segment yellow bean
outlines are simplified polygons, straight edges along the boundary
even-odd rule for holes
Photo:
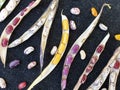
[[[67,19],[66,19],[62,21],[62,24],[63,30],[69,30],[69,24]]]
[[[63,53],[65,49],[65,45],[62,43],[61,43],[58,49],[58,53],[61,54]]]
[[[52,64],[57,65],[59,63],[61,56],[60,54],[56,54],[54,58],[53,59]]]
[[[120,41],[120,34],[116,34],[115,37],[116,40]]]
[[[92,15],[95,17],[99,14],[98,13],[96,9],[97,8],[92,7],[91,10]]]
[[[68,37],[69,39],[68,33],[64,33],[62,37],[62,43],[66,44],[68,41]]]

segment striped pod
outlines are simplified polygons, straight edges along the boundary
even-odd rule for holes
[[[113,55],[110,59],[109,61],[100,74],[97,78],[87,89],[88,90],[99,90],[107,78],[110,73],[111,69],[111,64],[114,68],[115,65],[114,62],[116,62],[120,57],[120,47],[118,47],[115,51]],[[114,90],[113,88],[112,90]],[[111,90],[111,89],[110,88],[110,90]]]
[[[60,61],[66,49],[68,43],[69,35],[69,22],[66,16],[62,14],[61,13],[62,19],[62,35],[61,42],[60,43],[57,51],[53,58],[49,64],[41,73],[33,82],[27,90],[31,90],[34,86],[40,82],[51,73],[58,64]]]
[[[116,90],[116,85],[118,77],[120,70],[120,54],[119,54],[115,62],[114,62],[112,67],[111,68],[109,80],[109,86],[108,90]]]
[[[1,9],[6,0],[0,0],[0,9]]]
[[[35,0],[37,1],[32,1],[28,6],[17,14],[9,23],[5,28],[2,33],[1,35],[0,44],[0,51],[1,49],[0,54],[1,60],[5,67],[6,59],[7,51],[9,40],[12,34],[15,29],[20,23],[21,21],[24,17],[26,15],[34,8],[42,1],[40,0]]]
[[[1,10],[0,15],[0,22],[4,21],[8,16],[9,15],[11,14],[16,7],[20,2],[20,0],[10,0],[6,6],[6,7]]]
[[[103,5],[99,14],[98,15],[89,26],[78,38],[74,43],[68,53],[65,60],[62,73],[61,88],[63,90],[66,88],[67,79],[69,72],[70,67],[74,59],[81,47],[90,35],[93,31],[99,20],[103,10],[104,6],[109,6],[109,4],[105,4],[107,3],[103,4]]]
[[[41,39],[41,43],[40,48],[41,48],[40,53],[40,62],[41,72],[42,70],[43,65],[44,63],[44,59],[43,61],[44,57],[44,54],[47,42],[48,37],[50,30],[51,27],[54,20],[55,15],[58,7],[59,0],[53,0],[53,2],[51,4],[49,8],[50,8],[50,11],[48,16],[45,22],[43,30]]]
[[[11,48],[15,47],[19,45],[27,40],[37,32],[44,24],[48,16],[50,11],[50,7],[52,7],[54,3],[52,3],[56,1],[54,0],[53,1],[50,5],[49,5],[47,9],[42,15],[30,28],[21,36],[17,39],[13,41],[13,42],[9,44],[9,48]]]
[[[73,90],[78,90],[82,83],[83,85],[87,79],[88,76],[92,71],[95,65],[99,59],[99,58],[103,51],[110,36],[109,32],[106,36],[97,47],[94,53],[89,62],[84,71],[80,77],[78,81]]]

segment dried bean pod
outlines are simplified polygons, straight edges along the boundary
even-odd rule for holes
[[[20,64],[20,60],[13,60],[15,61],[11,61],[9,65],[9,66],[11,69],[16,67]]]
[[[0,44],[0,54],[1,60],[4,65],[5,68],[6,59],[7,51],[9,40],[12,34],[15,29],[20,23],[21,21],[24,17],[25,16],[34,8],[42,1],[40,0],[35,0],[37,1],[32,1],[28,6],[17,14],[9,23],[5,28],[2,33],[1,35]],[[2,43],[4,42],[2,42],[5,38],[6,40],[6,42],[3,47]],[[9,28],[9,29],[7,28],[11,26],[13,28]]]
[[[40,82],[50,74],[58,64],[60,61],[66,49],[68,43],[69,35],[69,22],[66,16],[62,14],[61,13],[62,19],[62,38],[58,48],[57,52],[49,64],[41,73],[33,82],[28,89],[29,90],[31,90],[34,86]],[[58,1],[59,3],[59,0]]]
[[[97,47],[94,53],[89,62],[81,76],[80,76],[78,81],[74,88],[74,90],[78,90],[81,85],[84,84],[87,79],[87,76],[90,74],[98,60],[99,60],[99,58],[103,51],[110,36],[109,32]],[[98,52],[98,48],[101,47],[102,46],[102,48],[100,50],[100,52]],[[97,58],[94,58],[95,57]]]
[[[0,15],[0,22],[4,21],[8,16],[8,14],[9,16],[12,12],[20,2],[20,0],[10,0],[4,9],[1,10]]]
[[[78,38],[74,43],[68,53],[65,59],[65,60],[62,73],[61,88],[63,90],[66,88],[67,79],[70,67],[73,61],[79,50],[84,43],[93,31],[99,20],[102,13],[104,7],[109,5],[105,3],[105,5],[104,3],[101,9],[99,14],[98,15],[89,26]],[[67,66],[69,67],[67,71],[67,73],[64,73],[66,65]]]
[[[28,55],[29,54],[34,51],[34,47],[30,46],[28,47],[24,50],[24,54]]]
[[[50,8],[49,6],[50,10],[49,14],[45,22],[43,30],[41,39],[41,43],[40,48],[41,48],[40,53],[40,64],[41,70],[42,72],[42,68],[44,63],[44,54],[47,42],[48,37],[50,30],[50,29],[54,20],[55,15],[58,7],[58,1],[54,1],[50,4]]]
[[[31,69],[37,65],[37,62],[35,61],[33,61],[29,63],[27,67],[29,69]]]
[[[79,15],[80,13],[80,9],[76,7],[72,7],[74,8],[71,8],[70,13],[71,11],[71,14],[75,15]]]
[[[120,47],[118,47],[113,54],[113,55],[110,59],[109,61],[100,74],[94,82],[89,86],[87,90],[99,90],[107,78],[111,70],[111,67],[110,67],[113,62],[119,59],[120,59],[119,55],[120,57]]]
[[[0,78],[0,88],[4,89],[5,87],[6,89],[6,81],[2,78]]]
[[[18,89],[21,90],[25,88],[27,84],[25,81],[23,82],[22,82],[18,85]]]

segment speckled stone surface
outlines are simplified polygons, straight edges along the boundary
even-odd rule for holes
[[[87,57],[85,61],[80,60],[80,56],[78,53],[70,69],[70,73],[69,73],[67,86],[66,90],[73,90],[73,88],[77,81],[79,77],[88,63],[94,51],[97,46],[108,32],[110,32],[111,36],[107,44],[105,49],[91,74],[89,75],[87,80],[85,84],[81,86],[79,90],[86,90],[86,89],[97,77],[107,63],[114,51],[119,45],[120,47],[120,41],[116,41],[114,38],[114,34],[120,33],[120,1],[118,0],[60,0],[59,7],[49,35],[48,41],[45,53],[45,59],[44,57],[45,62],[44,67],[45,68],[53,57],[49,54],[53,46],[58,46],[61,38],[62,27],[61,26],[61,12],[62,8],[64,11],[63,13],[68,16],[69,20],[73,20],[76,22],[77,26],[77,30],[75,31],[70,30],[70,36],[68,46],[66,51],[63,57],[58,65],[50,75],[37,85],[35,86],[33,90],[60,90],[61,86],[61,77],[63,65],[66,56],[68,51],[74,42],[78,37],[89,25],[93,20],[95,18],[91,15],[90,10],[91,7],[95,7],[99,12],[102,5],[102,4],[106,2],[111,4],[112,8],[110,11],[108,8],[105,8],[101,17],[99,23],[104,23],[109,28],[108,31],[101,31],[97,25],[94,31],[91,35],[87,40],[81,49],[85,50],[87,54]],[[0,77],[2,77],[6,79],[7,83],[7,88],[4,90],[18,90],[17,87],[20,82],[25,81],[28,83],[27,87],[31,84],[34,79],[38,76],[40,72],[39,61],[39,48],[41,39],[42,27],[36,34],[27,41],[20,45],[14,48],[8,49],[7,58],[6,68],[2,68],[4,67],[0,61]],[[25,17],[20,24],[15,30],[12,36],[11,37],[10,42],[11,42],[23,34],[26,30],[30,28],[30,27],[41,15],[45,10],[49,4],[51,0],[42,0],[41,3],[26,16]],[[20,4],[18,6],[14,11],[4,22],[0,23],[0,35],[5,27],[16,14],[25,7],[26,7],[31,0],[21,0]],[[9,68],[9,63],[13,60],[14,60],[17,59],[21,60],[21,65],[16,68],[12,69]],[[73,7],[79,7],[81,11],[80,15],[75,16],[70,13],[70,9]],[[24,55],[24,49],[29,46],[33,46],[35,47],[35,51],[29,55]],[[27,65],[34,60],[35,60],[39,63],[36,67],[31,70],[27,70]],[[119,77],[116,90],[120,90],[120,84],[119,86],[120,80],[120,74]],[[103,86],[104,88],[106,87],[107,89],[108,85],[108,79],[107,79]],[[27,89],[26,87],[25,90]]]

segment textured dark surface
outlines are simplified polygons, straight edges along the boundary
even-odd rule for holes
[[[72,90],[77,81],[79,77],[82,73],[94,51],[97,46],[107,33],[108,32],[110,32],[111,36],[106,46],[106,47],[94,69],[90,75],[89,74],[88,79],[85,84],[81,86],[79,90],[86,90],[87,87],[94,81],[108,61],[117,47],[120,46],[120,42],[115,40],[114,37],[115,34],[120,33],[120,5],[120,1],[118,0],[60,0],[59,7],[54,21],[50,32],[48,41],[45,53],[45,61],[44,68],[46,67],[52,58],[51,54],[50,56],[50,51],[53,46],[54,45],[58,46],[61,38],[61,18],[60,14],[62,9],[64,9],[64,14],[68,16],[69,20],[74,20],[77,24],[77,30],[75,31],[70,30],[70,37],[67,49],[63,57],[58,65],[50,75],[37,85],[35,87],[33,90],[60,90],[61,76],[63,64],[68,51],[74,42],[78,37],[89,25],[93,20],[95,18],[91,15],[90,10],[90,8],[94,6],[99,12],[101,7],[104,2],[110,3],[112,7],[111,11],[107,8],[105,8],[102,15],[100,19],[100,21],[109,27],[109,30],[106,32],[100,30],[98,26],[97,26],[92,34],[87,40],[81,49],[85,50],[87,54],[87,57],[85,61],[80,60],[80,56],[78,52],[78,54],[75,58],[75,59],[70,69],[70,73],[68,77],[67,89],[65,90]],[[19,83],[23,81],[27,81],[28,84],[27,87],[31,84],[34,79],[38,76],[40,71],[39,64],[34,68],[31,70],[27,70],[27,66],[29,62],[35,60],[39,63],[39,49],[41,37],[42,29],[42,27],[36,34],[27,41],[20,45],[14,48],[10,49],[8,49],[7,57],[7,61],[6,68],[2,68],[4,67],[0,61],[0,77],[4,77],[6,79],[7,83],[7,88],[4,90],[17,90],[17,87]],[[25,32],[41,15],[45,10],[49,4],[51,0],[42,0],[40,4],[27,15],[16,29],[11,37],[10,42],[11,42],[17,38]],[[19,5],[14,11],[4,22],[0,23],[0,33],[2,32],[5,27],[16,14],[25,7],[26,7],[31,0],[21,0],[20,4]],[[21,60],[21,65],[14,69],[10,69],[8,66],[10,61],[15,60],[13,59],[17,59]],[[33,46],[35,47],[35,51],[29,55],[27,56],[23,54],[24,49],[29,46]],[[81,10],[81,14],[77,16],[70,14],[70,9],[73,7],[79,7]],[[119,77],[117,84],[117,89],[115,90],[120,90],[120,74]],[[103,86],[104,87],[108,87],[108,79]]]

